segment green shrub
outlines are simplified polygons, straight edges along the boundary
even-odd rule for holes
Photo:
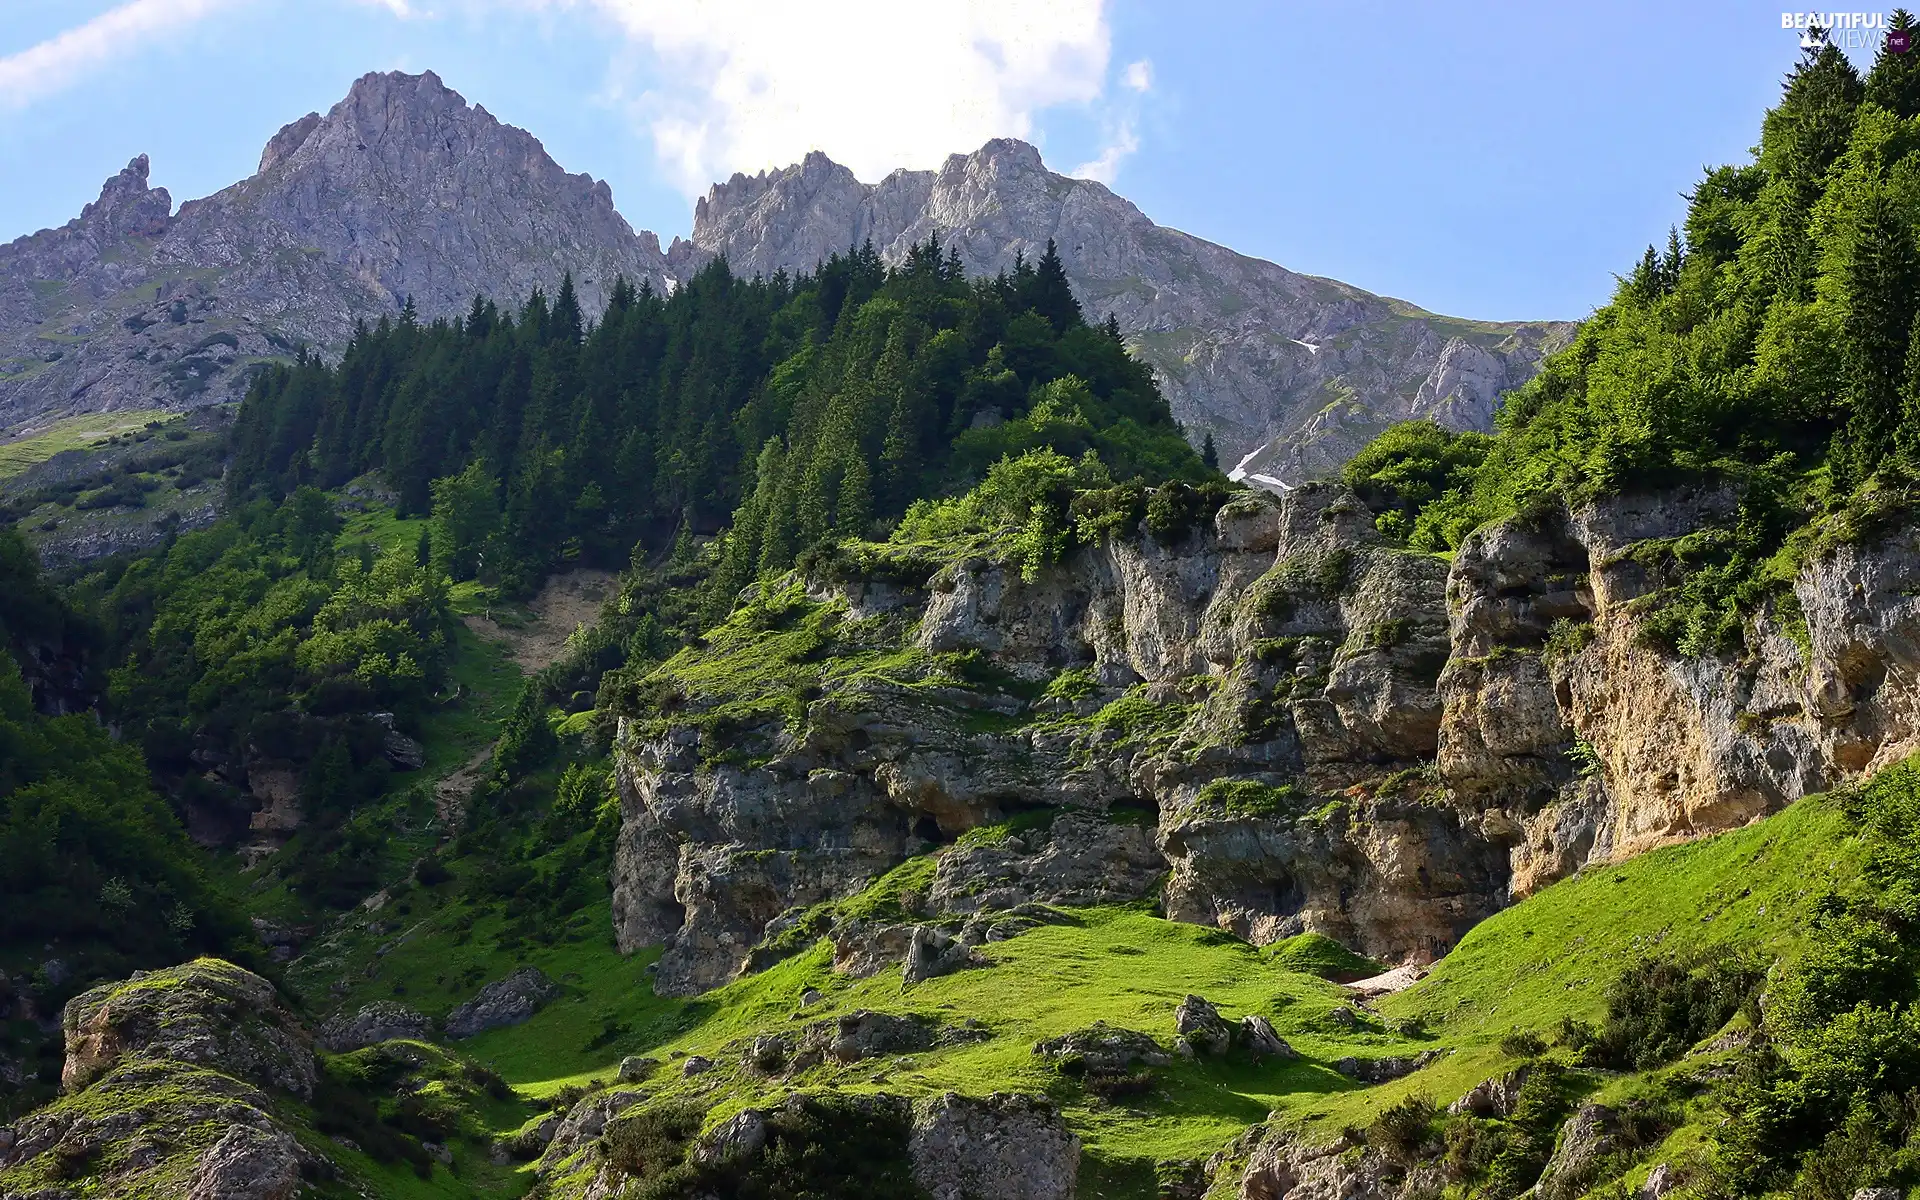
[[[1410,1095],[1383,1110],[1366,1131],[1367,1143],[1380,1151],[1390,1159],[1404,1166],[1411,1166],[1423,1157],[1438,1110],[1431,1100],[1423,1095]]]
[[[1749,965],[1717,959],[1679,960],[1653,957],[1628,966],[1606,991],[1606,1013],[1598,1029],[1569,1025],[1569,1041],[1587,1063],[1611,1068],[1647,1070],[1678,1058],[1699,1041],[1722,1027],[1749,1000],[1764,973]]]

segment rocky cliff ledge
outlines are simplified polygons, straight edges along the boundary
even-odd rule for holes
[[[1387,545],[1363,504],[1336,484],[1312,484],[1278,501],[1244,495],[1174,531],[1118,533],[1028,577],[996,553],[856,546],[742,607],[722,630],[633,686],[616,753],[624,819],[614,866],[614,919],[622,949],[665,943],[655,985],[665,994],[693,995],[771,960],[799,934],[852,928],[828,907],[913,856],[936,854],[902,901],[929,921],[1038,903],[1086,904],[1158,897],[1167,915],[1267,943],[1305,930],[1326,934],[1378,959],[1427,962],[1508,901],[1596,861],[1739,825],[1902,755],[1920,743],[1920,533],[1910,530],[1809,551],[1794,587],[1799,610],[1758,617],[1746,656],[1685,655],[1661,647],[1648,629],[1671,581],[1674,541],[1731,519],[1733,498],[1716,492],[1618,498],[1577,511],[1511,520],[1476,533],[1451,562]]]

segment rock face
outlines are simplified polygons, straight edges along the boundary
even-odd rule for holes
[[[1807,553],[1794,587],[1798,613],[1764,613],[1748,622],[1745,651],[1665,649],[1648,631],[1677,576],[1672,542],[1734,521],[1736,497],[1715,489],[1616,498],[1492,525],[1471,535],[1451,563],[1384,545],[1363,506],[1336,484],[1307,484],[1277,501],[1240,497],[1183,535],[1116,534],[1025,581],[1015,568],[979,557],[944,564],[919,583],[814,580],[809,600],[864,622],[894,622],[910,652],[979,655],[1023,686],[897,684],[865,673],[822,687],[797,718],[725,729],[723,745],[697,709],[623,726],[615,756],[624,817],[614,861],[614,917],[622,948],[665,942],[655,986],[692,995],[769,962],[754,947],[793,929],[796,911],[851,895],[912,854],[937,851],[930,879],[901,897],[912,923],[855,922],[832,929],[837,968],[857,975],[923,958],[945,932],[978,963],[1020,905],[1113,903],[1159,893],[1166,915],[1265,943],[1310,930],[1390,963],[1429,963],[1483,916],[1583,866],[1742,824],[1920,750],[1920,530],[1896,523],[1861,541],[1822,543]]]
[[[1300,274],[1156,224],[1103,185],[1049,172],[1033,145],[999,138],[970,154],[954,154],[936,171],[897,171],[871,186],[816,151],[794,166],[716,184],[697,205],[690,241],[675,240],[668,256],[681,276],[710,256],[723,254],[738,274],[803,270],[867,241],[890,263],[936,232],[973,273],[1011,269],[1017,253],[1036,261],[1051,237],[1090,320],[1113,313],[1133,349],[1153,365],[1176,416],[1197,437],[1210,431],[1227,463],[1243,460],[1243,472],[1297,483],[1340,464],[1389,422],[1424,415],[1455,428],[1488,429],[1500,394],[1532,377],[1543,354],[1569,337],[1568,323],[1481,323],[1442,318],[1334,281]]]
[[[303,1147],[274,1111],[276,1098],[311,1098],[316,1077],[312,1050],[268,982],[226,962],[204,959],[89,990],[67,1004],[63,1017],[67,1055],[63,1077],[64,1097],[13,1124],[0,1139],[0,1194],[178,1195],[193,1200],[294,1200],[305,1178],[324,1176],[332,1167]],[[47,1179],[73,1179],[76,1190],[34,1186]]]
[[[490,1030],[524,1023],[549,1001],[559,994],[560,988],[536,967],[523,967],[505,978],[486,985],[474,998],[450,1011],[444,1025],[448,1036],[456,1038],[468,1037]]]
[[[813,700],[798,727],[775,723],[728,734],[762,765],[720,759],[697,725],[623,726],[615,758],[624,820],[613,867],[616,933],[623,948],[666,942],[654,983],[663,994],[693,994],[735,977],[784,912],[850,894],[921,847],[1038,807],[1059,810],[1051,823],[946,850],[922,902],[929,913],[972,913],[1039,900],[1069,904],[1131,900],[1165,882],[1166,913],[1265,942],[1313,929],[1383,958],[1431,958],[1505,900],[1506,855],[1417,771],[1434,754],[1441,713],[1435,681],[1447,656],[1444,564],[1381,545],[1367,513],[1343,488],[1315,484],[1276,503],[1246,495],[1171,542],[1141,534],[1086,548],[1029,585],[1015,568],[975,559],[943,569],[921,590],[820,584],[819,602],[907,622],[924,653],[976,652],[1015,676],[1037,682],[1076,671],[1087,695],[1033,707],[988,689],[901,687],[867,677]],[[836,935],[847,970],[903,959],[909,947]]]
[[[264,149],[257,174],[174,212],[166,189],[148,188],[148,159],[138,156],[72,223],[0,245],[0,423],[116,408],[177,408],[240,398],[253,362],[289,355],[299,343],[338,348],[357,320],[396,317],[409,296],[423,318],[463,314],[477,292],[517,305],[536,285],[553,292],[570,269],[587,312],[599,310],[618,275],[664,287],[665,261],[652,234],[636,234],[616,212],[606,184],[560,170],[533,137],[468,104],[430,73],[365,75],[327,115],[311,114],[283,128]]]
[[[1501,523],[1472,534],[1455,558],[1448,586],[1453,656],[1438,684],[1443,707],[1437,769],[1455,792],[1484,808],[1487,836],[1511,847],[1513,891],[1523,896],[1581,866],[1744,824],[1796,800],[1901,759],[1920,745],[1920,530],[1898,526],[1868,540],[1825,547],[1810,553],[1793,585],[1801,620],[1773,611],[1750,622],[1744,640],[1755,652],[1676,654],[1646,642],[1647,602],[1676,577],[1666,548],[1678,537],[1731,524],[1738,498],[1725,490],[1699,489],[1676,493],[1614,497],[1575,512]]]
[[[949,1093],[915,1105],[910,1150],[914,1180],[937,1200],[959,1200],[989,1196],[1011,1200],[1070,1200],[1077,1188],[1080,1143],[1051,1104],[1033,1097],[997,1093],[981,1100]]]

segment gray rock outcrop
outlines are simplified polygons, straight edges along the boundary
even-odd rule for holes
[[[201,958],[173,969],[137,974],[130,979],[93,988],[69,1001],[61,1014],[66,1054],[61,1080],[65,1092],[80,1092],[126,1058],[206,1067],[255,1085],[309,1098],[317,1076],[314,1055],[306,1037],[269,982],[228,962]]]
[[[457,1007],[448,1014],[445,1025],[448,1036],[458,1038],[469,1037],[485,1031],[521,1024],[528,1020],[542,1007],[560,993],[560,988],[536,967],[523,967],[506,977],[485,986],[470,1000]]]
[[[1189,534],[1169,542],[1132,532],[1084,549],[1030,584],[1013,567],[977,559],[953,564],[920,590],[817,583],[817,598],[855,615],[897,618],[924,652],[977,652],[1016,676],[1036,682],[1079,670],[1089,713],[1115,701],[1167,723],[1159,738],[1123,736],[1098,719],[1034,708],[988,689],[909,687],[867,677],[812,700],[797,727],[778,720],[728,734],[758,765],[716,759],[697,725],[623,723],[615,751],[623,820],[614,860],[614,928],[623,949],[664,942],[654,985],[665,994],[691,995],[736,977],[784,915],[853,893],[926,844],[1041,807],[1057,810],[1050,823],[944,850],[917,912],[978,914],[1039,899],[1074,905],[1131,901],[1162,887],[1166,914],[1264,943],[1312,929],[1384,958],[1432,958],[1505,901],[1506,848],[1488,843],[1472,814],[1430,800],[1418,769],[1433,756],[1442,713],[1435,681],[1448,656],[1443,562],[1383,546],[1365,509],[1340,487],[1314,484],[1275,502],[1244,495]],[[836,968],[862,975],[908,958],[914,925],[869,925],[835,929]]]
[[[1051,1104],[1036,1097],[998,1093],[979,1099],[948,1093],[915,1104],[909,1150],[914,1180],[937,1200],[966,1200],[971,1197],[995,1197],[999,1200],[1070,1200],[1076,1193],[1081,1143]]]
[[[1097,1021],[1089,1027],[1036,1043],[1033,1053],[1059,1064],[1077,1064],[1079,1069],[1098,1074],[1115,1074],[1137,1067],[1166,1066],[1174,1060],[1166,1048],[1150,1035]]]
[[[61,1097],[0,1131],[0,1194],[38,1196],[171,1194],[194,1200],[294,1200],[308,1180],[332,1176],[336,1168],[305,1146],[276,1112],[283,1100],[311,1098],[317,1076],[313,1052],[268,981],[220,960],[202,959],[91,989],[67,1003],[63,1016],[67,1053]]]
[[[433,1033],[432,1021],[416,1010],[395,1001],[374,1001],[350,1013],[338,1013],[322,1025],[316,1037],[318,1044],[331,1052],[344,1053],[394,1039],[429,1040]]]

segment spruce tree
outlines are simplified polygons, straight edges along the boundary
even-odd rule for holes
[[[1909,336],[1901,395],[1900,418],[1895,436],[1895,447],[1909,473],[1920,474],[1920,312],[1917,312]]]
[[[1909,49],[1899,53],[1892,52],[1884,40],[1864,85],[1864,99],[1905,119],[1920,115],[1920,31],[1912,15],[1906,9],[1895,9],[1891,15],[1890,29],[1908,35]]]
[[[1218,470],[1219,462],[1218,455],[1213,436],[1210,431],[1204,435],[1201,457],[1203,464],[1209,468]]]
[[[1842,268],[1845,308],[1842,326],[1848,409],[1847,423],[1837,439],[1833,463],[1834,477],[1843,486],[1854,485],[1868,477],[1891,448],[1901,409],[1900,395],[1916,308],[1915,288],[1920,285],[1920,267],[1910,230],[1887,190],[1877,188],[1865,198],[1857,215],[1852,242]]]
[[[1083,322],[1082,310],[1073,293],[1053,239],[1049,237],[1042,257],[1035,271],[1030,293],[1026,301],[1028,307],[1049,320],[1057,334]]]
[[[1806,188],[1814,187],[1846,147],[1863,90],[1858,73],[1844,54],[1816,29],[1814,46],[1807,50],[1788,77],[1780,103],[1764,118],[1759,161],[1774,176]]]

